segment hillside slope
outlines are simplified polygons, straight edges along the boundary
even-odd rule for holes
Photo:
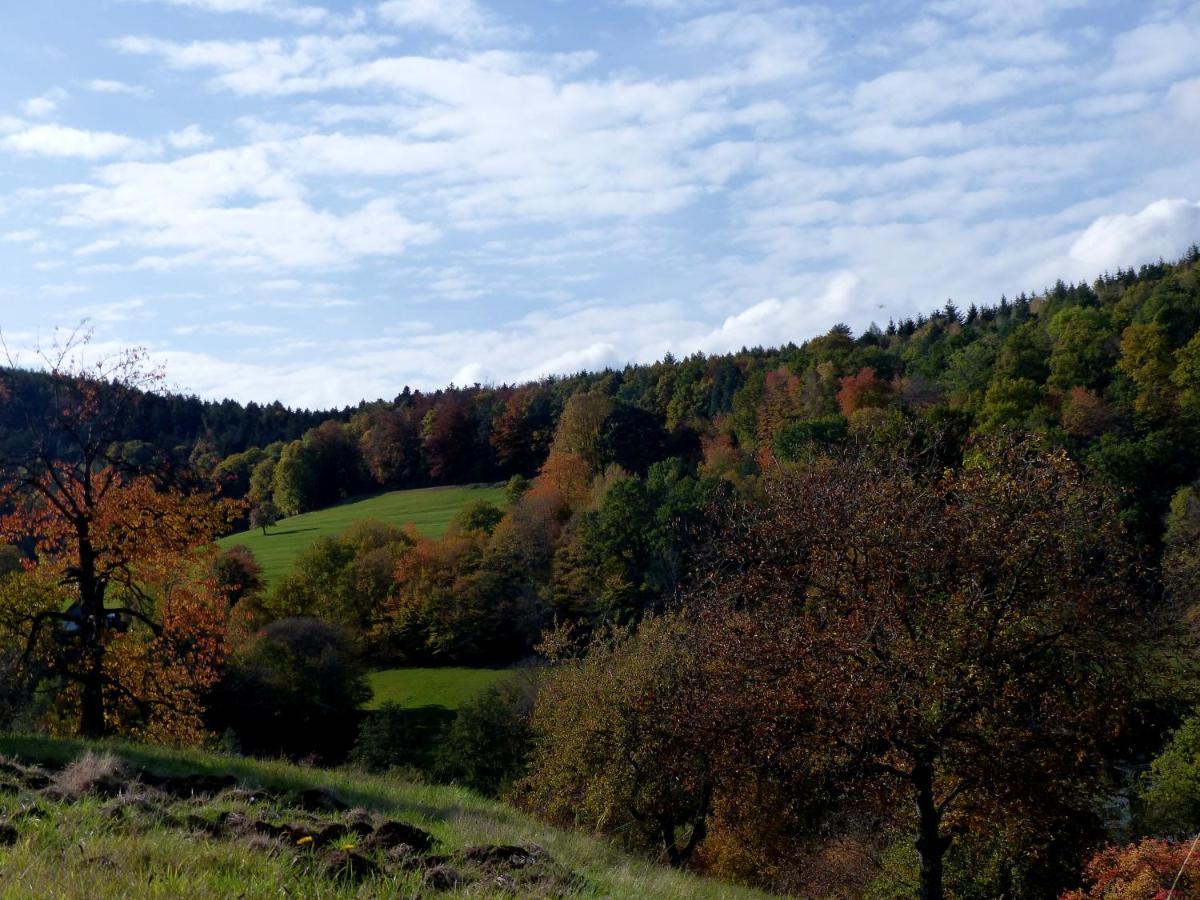
[[[268,584],[288,572],[295,558],[319,537],[336,535],[354,522],[371,518],[399,526],[411,524],[424,536],[436,537],[444,533],[458,511],[469,502],[484,500],[503,505],[503,488],[486,485],[425,488],[391,492],[283,519],[265,535],[259,529],[232,534],[218,542],[223,547],[241,544],[249,547],[262,567]]]
[[[162,897],[404,897],[448,895],[527,897],[750,898],[760,894],[682,874],[627,855],[600,841],[547,827],[506,806],[452,787],[413,784],[391,777],[304,768],[236,757],[114,743],[87,745],[78,741],[0,736],[0,896],[117,898]]]

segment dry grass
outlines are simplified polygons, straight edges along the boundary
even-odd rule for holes
[[[126,765],[120,758],[108,751],[98,753],[88,749],[84,754],[80,756],[60,771],[53,779],[53,785],[58,795],[66,799],[77,798],[100,788],[110,793],[126,785]]]

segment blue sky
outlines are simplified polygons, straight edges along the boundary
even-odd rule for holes
[[[172,384],[208,396],[325,406],[396,394],[401,387],[505,381],[675,355],[805,339],[842,320],[859,328],[956,300],[961,306],[1182,252],[1200,233],[1200,4],[1178,0],[952,0],[806,3],[765,0],[399,0],[354,3],[289,0],[46,0],[8,5],[0,35],[0,327],[10,348],[28,348],[87,317],[97,351],[138,344],[166,363]]]

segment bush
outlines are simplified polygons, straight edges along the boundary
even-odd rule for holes
[[[488,796],[500,796],[525,773],[532,742],[530,722],[535,692],[533,680],[513,680],[492,686],[461,708],[440,745],[435,763],[435,771],[439,779],[462,784]]]
[[[379,709],[367,712],[364,716],[351,755],[351,762],[372,771],[384,771],[395,768],[411,767],[429,770],[432,765],[434,749],[455,719],[454,712],[438,706],[406,708],[394,703],[386,703]]]
[[[233,658],[213,703],[213,724],[217,730],[232,729],[243,752],[260,755],[317,756],[326,761],[340,760],[346,755],[360,715],[358,707],[372,696],[365,674],[344,631],[314,618],[295,618],[272,623]]]

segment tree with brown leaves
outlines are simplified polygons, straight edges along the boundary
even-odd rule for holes
[[[906,797],[920,860],[921,898],[942,899],[942,857],[960,835],[985,832],[1003,820],[1041,829],[1055,823],[1079,830],[1084,803],[1101,778],[1100,746],[1117,731],[1135,695],[1148,618],[1126,585],[1130,558],[1109,500],[1087,486],[1067,459],[1012,447],[997,453],[979,453],[965,469],[930,474],[850,457],[817,460],[803,470],[779,474],[765,507],[748,511],[720,548],[722,562],[706,592],[706,645],[699,655],[714,672],[708,682],[728,689],[712,703],[725,716],[742,707],[754,728],[746,748],[772,767],[833,769],[849,780],[848,794],[893,812]]]
[[[42,358],[50,386],[47,405],[31,414],[30,433],[38,436],[31,445],[10,450],[0,461],[0,539],[29,547],[28,569],[45,583],[58,583],[71,602],[66,608],[55,602],[16,619],[26,641],[19,668],[28,678],[39,675],[62,679],[67,685],[60,699],[78,712],[79,733],[94,738],[119,728],[152,737],[187,741],[199,735],[199,694],[214,680],[220,653],[225,609],[197,557],[232,520],[238,505],[189,488],[163,461],[133,464],[121,450],[123,442],[141,439],[138,414],[143,398],[162,385],[162,373],[149,367],[142,352],[128,352],[87,365],[79,363],[87,340],[73,340]]]

